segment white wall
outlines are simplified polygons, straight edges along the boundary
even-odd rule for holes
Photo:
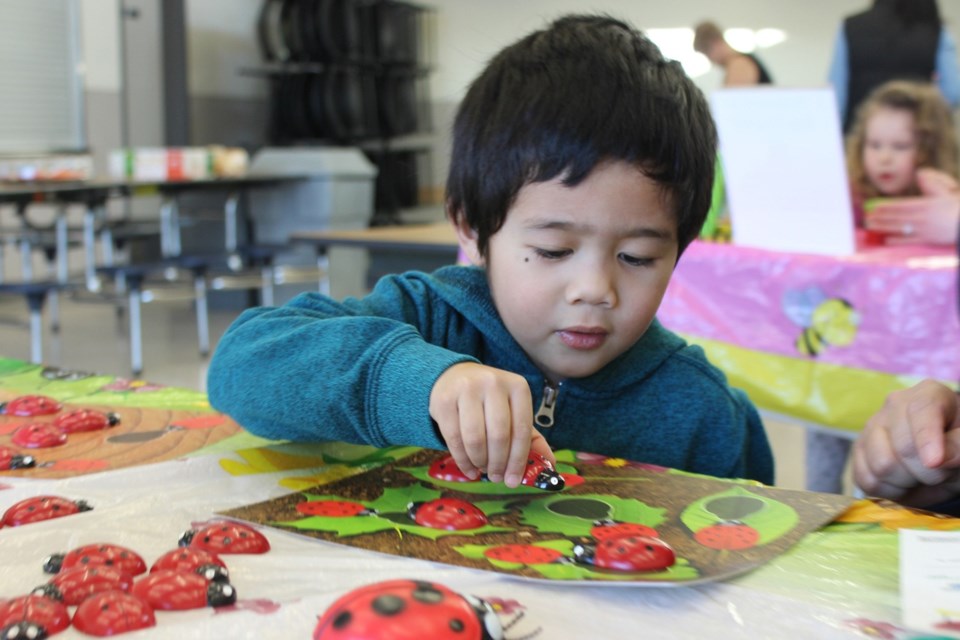
[[[499,49],[562,13],[580,11],[603,12],[629,20],[642,29],[689,27],[704,19],[713,19],[723,27],[778,28],[788,33],[786,42],[759,53],[781,86],[812,86],[824,84],[836,30],[844,16],[869,6],[872,0],[734,0],[721,3],[711,0],[599,0],[591,3],[575,0],[425,0],[437,10],[436,68],[431,78],[431,93],[434,102],[437,144],[433,160],[434,184],[442,184],[446,172],[450,118],[467,85]],[[255,28],[262,0],[187,0],[189,86],[191,95],[266,100],[267,84],[263,79],[240,74],[242,68],[256,66],[260,60]],[[118,0],[80,0],[88,90],[119,90]],[[940,10],[954,38],[960,42],[960,0],[940,0]],[[720,75],[716,70],[695,80],[707,92],[718,86]]]
[[[737,0],[719,3],[714,0],[601,0],[588,5],[578,0],[499,0],[438,0],[432,4],[438,8],[438,67],[434,83],[437,99],[455,99],[494,53],[531,30],[544,26],[550,19],[567,12],[602,12],[630,21],[641,29],[692,27],[701,20],[714,20],[723,28],[742,27],[756,29],[768,27],[781,29],[789,35],[786,42],[761,53],[779,84],[795,86],[824,84],[836,31],[844,16],[869,7],[871,0]],[[956,39],[960,40],[960,2],[956,0],[940,0],[940,9],[948,27]]]

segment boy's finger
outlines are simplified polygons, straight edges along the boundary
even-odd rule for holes
[[[514,431],[515,435],[523,437],[512,438],[509,458],[503,483],[512,488],[520,485],[527,466],[531,442],[529,436],[529,430],[519,428]]]
[[[465,452],[471,464],[477,469],[486,470],[488,466],[487,452],[486,423],[484,407],[482,402],[470,396],[461,396],[458,403],[459,415],[459,431]]]
[[[532,418],[533,414],[532,401],[528,388],[524,386],[512,392],[510,406],[513,429],[510,447],[510,454],[506,470],[505,483],[511,487],[519,486],[524,474],[531,445],[531,435],[537,431],[532,426]]]
[[[480,470],[475,467],[471,462],[465,450],[460,434],[459,422],[455,421],[438,421],[439,428],[450,454],[458,468],[468,477],[472,479],[478,478],[480,474]]]
[[[498,394],[488,398],[484,405],[487,454],[487,474],[491,481],[498,482],[503,481],[508,465],[511,444],[512,429],[510,408],[507,398]]]

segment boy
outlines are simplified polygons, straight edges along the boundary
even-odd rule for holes
[[[280,309],[248,309],[223,336],[211,365],[208,385],[211,403],[260,436],[297,440],[342,440],[376,445],[405,444],[448,449],[461,470],[473,478],[484,470],[491,480],[518,486],[530,449],[553,460],[550,447],[571,448],[719,476],[773,481],[773,460],[759,416],[742,393],[728,388],[722,374],[706,362],[702,352],[659,326],[654,317],[680,253],[697,236],[710,203],[717,138],[704,98],[676,63],[664,60],[657,48],[631,26],[604,16],[568,16],[504,49],[469,88],[455,120],[452,162],[447,187],[447,208],[463,250],[478,267],[450,266],[429,275],[414,272],[382,279],[368,297],[338,302],[317,294],[303,294]]]

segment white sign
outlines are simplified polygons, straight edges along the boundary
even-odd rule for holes
[[[718,128],[734,244],[773,250],[831,255],[849,255],[856,249],[852,208],[843,149],[843,140],[835,98],[831,88],[804,89],[800,88],[750,87],[717,90],[711,96],[712,111]]]

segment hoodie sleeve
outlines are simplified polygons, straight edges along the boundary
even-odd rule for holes
[[[382,280],[368,297],[340,302],[318,294],[302,294],[281,308],[255,308],[242,313],[219,342],[208,372],[208,394],[212,407],[227,414],[252,433],[266,438],[302,441],[338,440],[382,446],[397,444],[444,448],[428,414],[429,398],[435,380],[445,369],[459,362],[477,361],[469,355],[478,336],[465,330],[450,307],[433,294],[428,277],[412,278],[397,276]]]

